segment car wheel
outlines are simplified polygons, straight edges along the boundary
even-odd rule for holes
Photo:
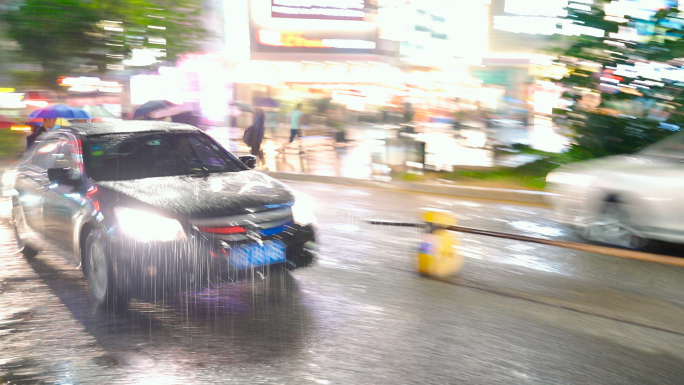
[[[125,309],[130,298],[124,290],[117,290],[116,282],[112,266],[112,262],[106,250],[105,243],[102,238],[102,233],[97,229],[91,229],[86,238],[83,254],[84,272],[89,281],[92,295],[95,300],[97,306],[115,311],[121,311]]]
[[[615,246],[636,250],[645,248],[649,240],[631,225],[629,215],[626,209],[625,204],[615,199],[605,201],[601,212],[595,221],[589,224],[584,231],[583,235],[586,239]]]
[[[24,244],[22,248],[21,246],[21,252],[25,259],[29,260],[30,261],[34,259],[37,255],[38,251]]]
[[[286,266],[285,264],[287,270],[292,270],[310,266],[315,262],[317,256],[316,253],[315,248],[311,246],[307,243],[308,244],[293,245],[288,248],[288,256]]]
[[[25,244],[23,240],[21,239],[19,231],[17,227],[17,219],[13,217],[12,220],[12,226],[17,244],[17,248],[27,260],[32,260],[37,256],[38,252],[37,250]]]

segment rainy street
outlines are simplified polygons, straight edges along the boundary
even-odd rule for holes
[[[319,247],[318,262],[312,267],[288,273],[273,271],[268,275],[214,287],[164,303],[155,304],[134,300],[123,315],[109,314],[95,308],[84,276],[48,251],[29,262],[18,253],[5,216],[0,226],[2,268],[0,277],[0,383],[31,383],[202,384],[206,383],[333,384],[682,384],[684,377],[684,268],[475,235],[459,234],[464,266],[457,276],[439,280],[419,276],[414,269],[420,235],[419,229],[371,226],[366,219],[418,222],[421,207],[435,207],[455,212],[460,225],[538,237],[578,241],[569,230],[552,222],[549,208],[492,201],[482,201],[303,182],[286,183],[312,197],[317,207]]]

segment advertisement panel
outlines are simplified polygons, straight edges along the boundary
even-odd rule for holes
[[[378,30],[375,23],[364,21],[364,0],[250,0],[250,39],[252,52],[263,53],[323,53],[372,54],[376,51]]]
[[[478,59],[486,53],[487,49],[489,9],[487,3],[480,0],[463,1],[451,0],[439,1],[413,1],[399,7],[406,15],[394,18],[393,22],[398,23],[402,22],[408,26],[405,37],[400,46],[401,55],[411,64],[428,67],[435,66],[442,66],[453,62],[454,58],[471,58]]]
[[[365,17],[364,9],[365,7],[365,0],[271,0],[271,16],[274,18],[316,19],[337,20],[348,20],[363,21]]]

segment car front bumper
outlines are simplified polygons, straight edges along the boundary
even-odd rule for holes
[[[315,250],[315,230],[313,225],[293,225],[280,234],[262,238],[263,245],[269,242],[281,242],[285,247],[286,260],[279,262],[263,262],[257,265],[237,266],[230,250],[250,245],[254,246],[260,243],[255,240],[235,242],[220,236],[212,237],[197,232],[189,234],[187,240],[167,242],[144,242],[125,237],[110,237],[110,253],[112,257],[112,268],[118,286],[148,290],[190,289],[243,278],[259,272],[266,272],[270,269],[277,268],[293,269],[308,266],[314,262]]]

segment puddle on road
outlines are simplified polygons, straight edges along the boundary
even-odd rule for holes
[[[0,384],[7,384],[38,383],[42,383],[49,377],[45,372],[43,368],[40,368],[38,363],[32,359],[22,358],[12,358],[8,359],[0,360]]]
[[[540,258],[528,255],[516,254],[518,255],[510,255],[509,258],[499,260],[506,264],[514,265],[524,267],[535,270],[544,272],[568,275],[568,274],[546,262],[544,258]]]
[[[518,221],[514,222],[510,222],[511,226],[517,229],[525,231],[552,237],[557,237],[563,235],[563,233],[560,229],[547,226],[543,226],[532,222],[524,221]]]

